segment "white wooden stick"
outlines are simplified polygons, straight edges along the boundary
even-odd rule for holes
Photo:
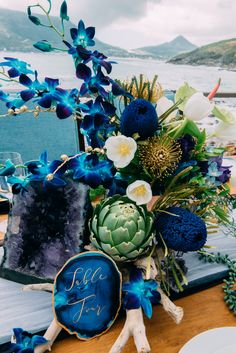
[[[133,336],[136,347],[138,353],[150,353],[150,347],[146,336],[146,332],[143,320],[142,308],[138,309],[128,310],[126,312],[126,321],[124,326],[119,336],[109,352],[110,353],[121,353],[125,346],[129,338],[129,337]]]
[[[176,324],[178,324],[182,321],[184,313],[184,312],[183,308],[175,305],[168,297],[159,287],[158,290],[161,296],[161,303],[164,309],[172,318]]]
[[[35,347],[34,353],[43,353],[49,350],[50,352],[51,350],[51,348],[55,340],[61,331],[62,329],[58,324],[56,319],[54,319],[51,323],[44,335],[44,339],[45,337],[48,341],[49,342],[43,345]]]
[[[25,291],[35,290],[38,291],[45,291],[52,292],[53,290],[53,284],[49,283],[43,283],[39,284],[31,284],[23,286],[22,290]]]

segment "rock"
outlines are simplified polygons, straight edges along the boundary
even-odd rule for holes
[[[35,182],[29,185],[28,190],[18,195],[14,195],[12,208],[10,212],[7,231],[4,243],[4,257],[1,265],[2,269],[8,269],[16,271],[22,274],[39,277],[42,279],[53,279],[60,269],[69,258],[83,251],[84,245],[89,244],[89,238],[87,222],[91,214],[91,206],[88,195],[89,187],[83,184],[68,180],[65,187],[56,188],[51,186],[43,186],[39,183]]]

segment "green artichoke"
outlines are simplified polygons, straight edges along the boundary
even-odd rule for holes
[[[115,195],[115,196],[106,199],[98,205],[95,208],[93,217],[90,222],[90,229],[91,233],[90,238],[92,244],[97,248],[101,250],[117,261],[131,261],[135,259],[146,252],[153,238],[152,230],[153,222],[153,214],[147,211],[146,206],[138,206],[126,196]]]

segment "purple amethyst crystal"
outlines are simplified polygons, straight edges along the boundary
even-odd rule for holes
[[[88,192],[89,188],[84,184],[68,180],[66,186],[58,188],[48,186],[44,187],[39,183],[36,182],[29,184],[28,191],[14,196],[12,210],[10,211],[7,232],[4,243],[4,255],[1,267],[6,274],[6,269],[14,270],[22,274],[34,276],[44,279],[53,279],[57,273],[67,260],[76,254],[80,253],[88,242],[89,237],[87,223],[91,210],[91,205],[89,199]]]

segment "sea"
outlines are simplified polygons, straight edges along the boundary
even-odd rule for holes
[[[51,159],[58,158],[62,153],[73,154],[78,151],[77,127],[73,119],[59,120],[52,114],[41,114],[36,120],[31,114],[26,114],[20,117],[0,118],[0,151],[18,151],[22,156],[23,161],[31,160],[37,158],[41,151],[47,149]],[[152,59],[124,58],[110,58],[117,63],[113,65],[111,77],[123,80],[130,79],[134,75],[144,74],[147,78],[152,79],[153,75],[158,75],[158,80],[164,89],[169,90],[175,90],[185,82],[200,91],[210,92],[220,77],[222,79],[221,92],[236,93],[236,71],[232,71],[216,67],[181,65],[176,65]],[[75,76],[75,69],[71,57],[65,54],[45,53],[34,53],[0,52],[0,62],[5,57],[13,57],[25,61],[31,65],[32,70],[37,70],[39,74],[39,79],[46,77],[55,78],[59,79],[61,88],[79,88],[81,83]],[[226,105],[236,113],[236,98],[222,98],[216,100],[216,104]],[[11,84],[3,82],[1,89],[8,91],[14,91],[19,88],[15,83]],[[5,109],[3,104],[0,104],[0,114],[4,114]]]

